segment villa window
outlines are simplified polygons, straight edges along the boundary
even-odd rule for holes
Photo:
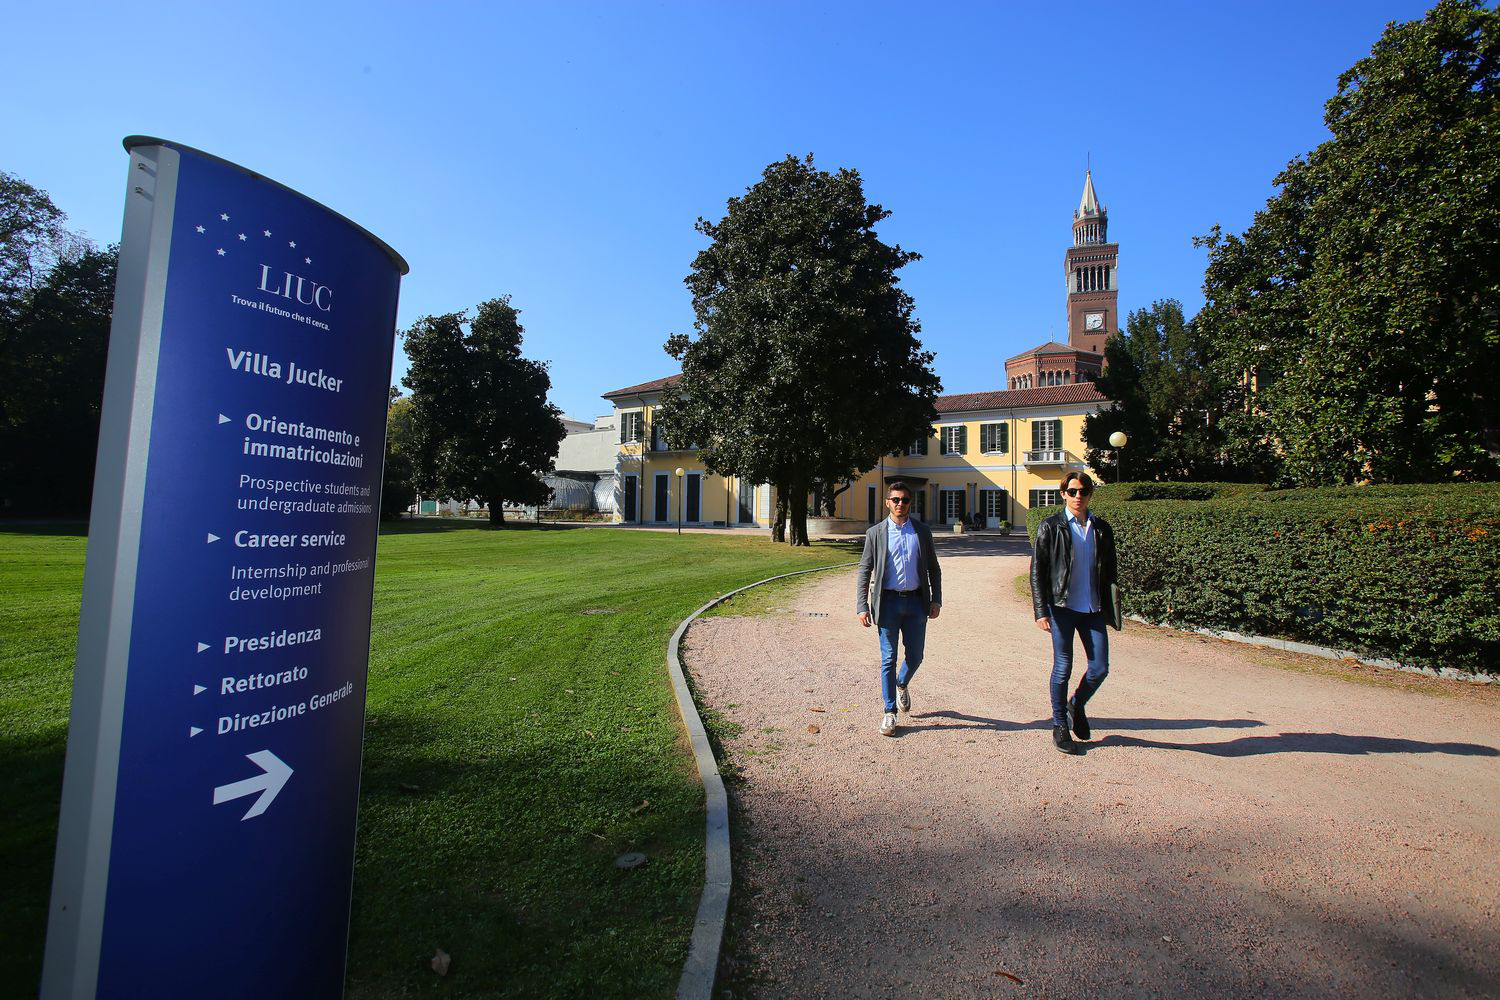
[[[980,425],[981,443],[981,451],[985,454],[1001,454],[1008,451],[1008,424],[1001,422],[996,423],[985,423]]]
[[[620,443],[635,443],[641,440],[643,429],[643,413],[639,411],[634,411],[621,414],[620,437]]]
[[[950,426],[941,428],[941,444],[940,453],[945,455],[952,454],[963,455],[966,450],[966,425]]]
[[[1060,504],[1059,491],[1055,489],[1031,489],[1029,507],[1033,509],[1040,507],[1055,506]]]
[[[1031,425],[1032,429],[1032,450],[1059,450],[1062,435],[1061,428],[1061,420],[1034,420]]]

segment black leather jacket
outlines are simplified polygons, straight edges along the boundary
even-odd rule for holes
[[[1072,563],[1072,537],[1065,511],[1046,517],[1038,528],[1030,569],[1030,576],[1035,618],[1050,617],[1050,607],[1066,599]],[[1116,553],[1112,527],[1103,519],[1093,514],[1093,529],[1096,534],[1093,580],[1095,605],[1102,609],[1108,608],[1104,596],[1108,585],[1116,582]]]

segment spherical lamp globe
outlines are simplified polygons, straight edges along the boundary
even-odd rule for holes
[[[1116,431],[1110,435],[1109,440],[1110,445],[1115,448],[1123,448],[1128,442],[1128,437],[1124,432]]]
[[[684,468],[678,467],[675,471],[675,475],[678,477],[682,477],[684,474]]]

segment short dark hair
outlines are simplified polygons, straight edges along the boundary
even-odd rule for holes
[[[889,483],[886,488],[886,497],[889,498],[896,491],[902,491],[910,498],[915,496],[914,491],[908,483],[899,480],[894,482]]]
[[[1058,488],[1060,493],[1068,488],[1070,482],[1076,479],[1080,481],[1081,487],[1090,492],[1094,489],[1095,483],[1087,472],[1077,471],[1071,471],[1064,474],[1061,480]]]

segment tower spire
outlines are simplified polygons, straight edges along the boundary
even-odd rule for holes
[[[1093,185],[1090,166],[1086,173],[1083,191],[1075,218],[1081,218],[1087,216],[1097,215],[1101,213],[1101,208]]]

